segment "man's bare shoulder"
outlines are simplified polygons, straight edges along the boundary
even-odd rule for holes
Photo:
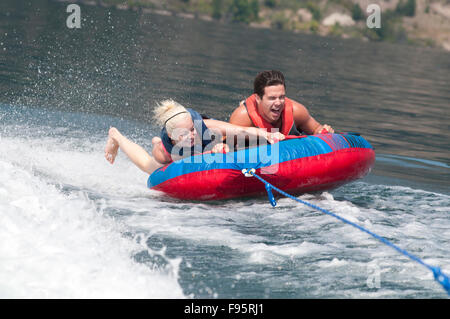
[[[294,118],[301,119],[305,119],[303,118],[308,117],[309,113],[305,106],[297,101],[291,100],[292,102],[293,108],[293,112]]]
[[[248,114],[248,112],[244,104],[242,102],[233,112],[230,118],[229,123],[242,126],[248,127],[253,126],[253,124]]]
[[[297,110],[302,110],[307,108],[301,103],[297,101],[290,99],[293,105],[294,111]]]

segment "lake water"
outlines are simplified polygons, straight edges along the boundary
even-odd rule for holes
[[[287,198],[279,199],[277,208],[272,208],[266,198],[197,203],[175,201],[146,188],[147,177],[120,153],[113,167],[102,156],[109,126],[116,126],[122,133],[150,151],[152,137],[160,132],[151,119],[151,109],[161,99],[172,98],[214,118],[226,120],[240,101],[252,93],[253,76],[265,69],[280,69],[286,76],[288,97],[303,103],[319,122],[331,124],[337,131],[359,132],[374,146],[377,156],[374,170],[365,178],[332,191],[299,196],[374,231],[450,274],[450,144],[447,138],[450,120],[450,53],[426,48],[295,34],[183,18],[81,5],[82,29],[66,28],[66,4],[53,1],[5,1],[0,6],[0,298],[90,298],[94,297],[143,298],[446,298],[446,294],[428,270],[353,228]]]

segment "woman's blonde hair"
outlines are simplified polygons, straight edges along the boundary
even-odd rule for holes
[[[159,126],[166,126],[167,133],[171,134],[175,127],[177,122],[180,120],[186,120],[186,116],[190,116],[190,115],[186,108],[177,102],[171,99],[170,99],[159,102],[154,110],[154,118]],[[183,115],[177,115],[181,113]]]

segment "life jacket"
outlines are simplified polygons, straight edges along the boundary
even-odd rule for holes
[[[190,149],[183,147],[178,147],[175,150],[176,155],[183,157],[191,156],[195,154],[199,154],[204,152],[206,147],[213,142],[213,138],[205,123],[204,123],[202,115],[195,111],[191,109],[187,108],[187,110],[191,116],[192,120],[194,124],[194,128],[202,139],[202,144],[194,144]],[[161,130],[160,136],[166,153],[172,160],[172,152],[176,146],[172,142],[171,138],[168,135],[165,126]],[[190,153],[185,154],[186,149]]]
[[[293,102],[290,98],[285,98],[285,105],[284,109],[281,114],[282,122],[282,126],[280,132],[285,135],[301,135],[301,132],[298,131],[294,122],[293,113]],[[255,127],[270,129],[274,128],[274,126],[265,120],[259,113],[257,108],[256,93],[249,97],[243,102],[247,110],[249,116],[252,122]]]

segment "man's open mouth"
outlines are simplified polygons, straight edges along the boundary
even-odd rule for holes
[[[279,116],[281,113],[281,109],[271,109],[271,113],[275,116]]]

